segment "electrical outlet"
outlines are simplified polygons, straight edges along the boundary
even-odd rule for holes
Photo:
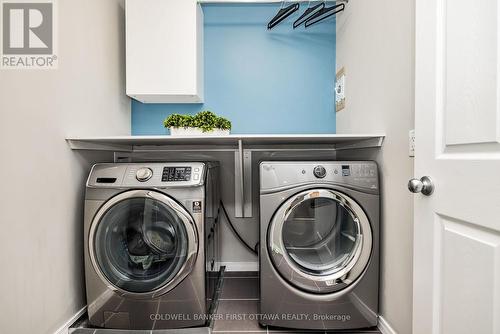
[[[415,131],[414,129],[409,131],[409,157],[414,157],[415,155]]]

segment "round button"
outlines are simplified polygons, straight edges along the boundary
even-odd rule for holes
[[[145,167],[144,168],[140,168],[136,173],[136,179],[141,182],[145,182],[149,180],[153,175],[153,171],[149,168]]]
[[[318,178],[324,178],[326,175],[326,169],[322,166],[316,166],[313,171],[313,174]]]

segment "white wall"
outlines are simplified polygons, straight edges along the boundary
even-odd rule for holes
[[[59,68],[55,70],[0,70],[0,143],[2,183],[0,187],[0,269],[0,333],[33,334],[53,333],[85,305],[83,273],[83,241],[82,208],[85,176],[88,172],[90,160],[103,158],[99,156],[72,152],[64,140],[67,135],[125,135],[130,133],[130,104],[124,93],[124,20],[123,3],[119,0],[59,0]]]
[[[407,182],[413,175],[413,159],[408,157],[408,131],[414,127],[414,15],[415,0],[387,0],[369,1],[358,0],[350,1],[345,12],[339,18],[337,26],[337,67],[346,66],[346,80],[347,108],[337,113],[337,133],[386,133],[387,137],[381,152],[371,156],[380,163],[382,178],[382,206],[381,275],[380,312],[383,318],[400,334],[411,333],[412,306],[412,263],[413,199],[406,187]],[[366,152],[358,152],[357,157],[362,157]]]

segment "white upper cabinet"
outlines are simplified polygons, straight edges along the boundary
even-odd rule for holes
[[[201,7],[196,0],[126,0],[126,91],[128,96],[145,103],[203,103],[203,15]]]

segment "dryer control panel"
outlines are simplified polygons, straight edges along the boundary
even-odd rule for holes
[[[372,192],[378,192],[379,186],[379,182],[377,164],[371,161],[347,161],[297,162],[286,161],[278,162],[262,162],[260,166],[260,190],[267,190],[276,189],[305,184],[320,184],[324,183],[335,184],[368,190]]]
[[[172,187],[186,187],[202,185],[204,183],[206,167],[204,163],[198,162],[188,162],[172,163],[127,163],[105,164],[98,164],[94,165],[87,182],[87,186],[92,187],[110,188],[123,187],[132,188],[136,187],[140,188],[149,187],[159,188]]]

